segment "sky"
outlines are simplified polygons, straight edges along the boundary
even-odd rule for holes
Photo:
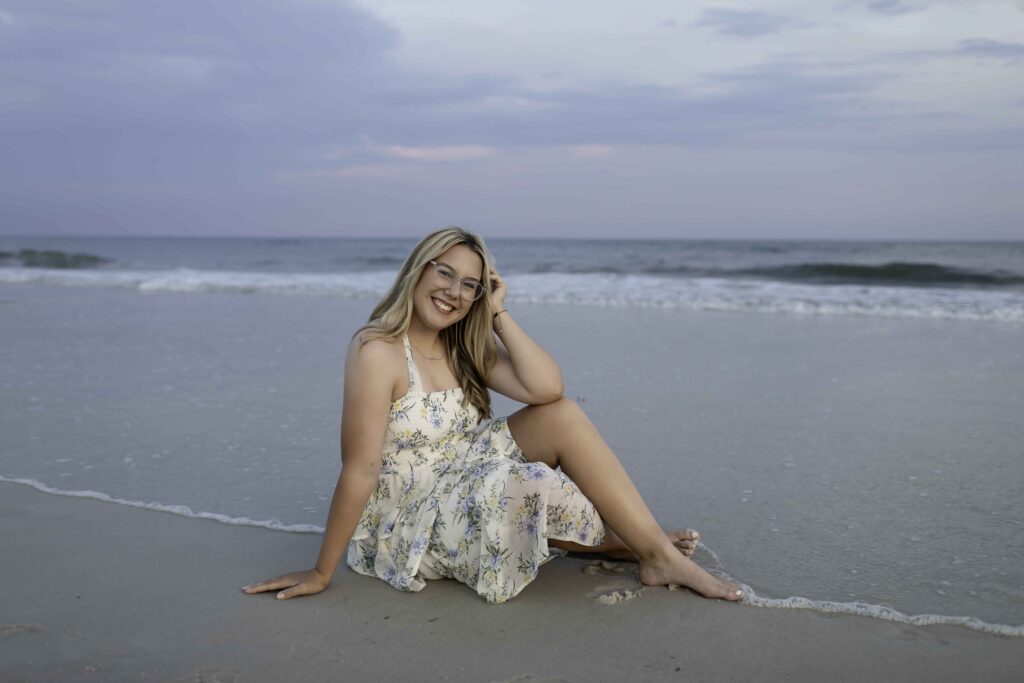
[[[443,225],[461,225],[489,237],[612,237],[763,239],[1024,239],[1024,0],[776,0],[667,2],[439,0],[0,0],[0,234],[43,235],[418,236]]]

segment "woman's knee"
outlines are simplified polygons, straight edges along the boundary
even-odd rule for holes
[[[560,425],[570,425],[584,422],[588,420],[587,416],[577,402],[564,396],[552,402],[538,407],[544,410],[547,417]]]
[[[549,403],[528,406],[509,417],[509,424],[516,439],[522,434],[525,440],[529,440],[532,433],[542,435],[546,444],[557,447],[561,442],[561,437],[571,433],[571,428],[585,424],[588,419],[577,403],[573,400],[563,397]]]

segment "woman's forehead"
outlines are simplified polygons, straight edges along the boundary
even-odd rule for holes
[[[461,277],[470,277],[482,279],[483,262],[480,256],[474,250],[467,246],[462,244],[458,244],[450,248],[441,254],[436,260],[444,263],[455,269]]]

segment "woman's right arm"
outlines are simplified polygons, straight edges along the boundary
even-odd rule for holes
[[[311,570],[283,575],[270,580],[249,585],[243,589],[247,594],[283,589],[276,597],[281,599],[321,592],[326,588],[343,556],[369,498],[377,484],[392,394],[397,382],[393,352],[385,341],[377,340],[360,345],[358,337],[351,342],[346,360],[341,435],[342,470],[336,485],[316,566]]]

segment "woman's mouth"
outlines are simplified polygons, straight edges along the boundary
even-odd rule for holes
[[[453,305],[448,304],[437,298],[431,297],[435,307],[437,309],[443,313],[447,314],[452,312],[454,309]]]

